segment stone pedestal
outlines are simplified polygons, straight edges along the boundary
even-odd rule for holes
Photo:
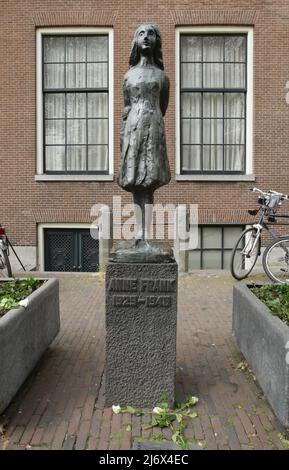
[[[108,261],[106,269],[106,371],[105,390],[106,406],[117,405],[130,405],[138,407],[152,407],[160,403],[165,394],[172,406],[174,401],[176,365],[177,300],[177,284],[178,268],[176,262],[162,263],[126,263]]]

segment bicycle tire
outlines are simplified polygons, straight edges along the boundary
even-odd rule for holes
[[[267,246],[264,252],[262,260],[264,270],[268,277],[275,283],[288,284],[289,282],[289,236],[284,236],[273,242]],[[287,241],[287,247],[284,246]]]
[[[246,278],[250,274],[256,263],[258,257],[260,253],[261,239],[261,235],[259,238],[254,249],[252,256],[247,256],[241,252],[245,249],[250,250],[251,243],[252,245],[255,239],[254,236],[256,233],[256,229],[253,227],[249,227],[242,232],[237,241],[232,251],[230,262],[230,271],[233,277],[237,280],[241,280]],[[238,261],[238,255],[240,259]]]
[[[6,250],[4,250],[0,249],[0,256],[2,259],[3,268],[1,269],[0,270],[4,275],[6,277],[12,277],[12,271],[10,261],[7,253]]]

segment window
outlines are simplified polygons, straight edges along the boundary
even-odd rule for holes
[[[73,34],[65,34],[58,31],[56,35],[47,31],[41,34],[41,72],[39,71],[38,80],[41,74],[41,95],[40,99],[41,105],[38,110],[40,123],[42,134],[39,138],[38,153],[41,153],[42,165],[38,165],[38,173],[49,175],[108,175],[111,171],[112,134],[111,125],[111,103],[110,42],[109,33],[102,32],[98,34],[79,32],[75,30]]]
[[[44,249],[45,271],[66,271],[70,272],[74,271],[83,272],[94,272],[99,270],[99,241],[91,237],[89,229],[55,228],[46,228],[44,231]]]
[[[248,107],[248,75],[250,79],[250,94],[251,92],[251,76],[248,72],[248,34],[241,32],[229,32],[225,34],[218,32],[199,32],[195,33],[180,31],[179,42],[179,151],[180,162],[179,166],[180,174],[225,175],[240,175],[248,173],[251,169],[248,163],[247,127],[251,117],[247,121]]]
[[[231,251],[235,244],[237,239],[243,230],[243,226],[232,225],[222,226],[212,226],[200,226],[198,236],[198,246],[196,249],[189,252],[189,270],[200,269],[229,269]]]

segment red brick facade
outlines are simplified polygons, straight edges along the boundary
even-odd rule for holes
[[[255,198],[247,191],[252,186],[289,192],[289,106],[286,102],[286,83],[289,78],[289,4],[287,0],[156,0],[152,1],[82,0],[29,0],[25,1],[5,0],[1,2],[1,66],[0,73],[1,93],[0,102],[1,106],[0,127],[1,182],[0,191],[1,201],[0,222],[5,225],[14,245],[37,245],[37,223],[90,222],[90,207],[96,203],[111,204],[112,195],[122,195],[124,202],[131,202],[131,196],[120,190],[115,181],[81,181],[75,182],[35,181],[36,167],[36,29],[40,27],[91,26],[109,26],[114,30],[114,175],[116,176],[119,164],[119,140],[120,122],[123,105],[122,86],[123,75],[128,70],[128,60],[133,33],[140,23],[151,22],[158,25],[162,34],[165,70],[170,79],[171,87],[170,102],[165,119],[168,152],[172,174],[172,182],[156,192],[156,200],[160,203],[199,203],[201,223],[245,223],[248,219],[246,211]],[[224,182],[220,181],[175,181],[175,27],[195,25],[253,26],[254,30],[254,67],[253,170],[255,181]]]

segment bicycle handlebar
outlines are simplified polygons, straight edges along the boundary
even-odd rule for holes
[[[260,193],[264,195],[268,195],[272,194],[280,196],[282,200],[287,199],[287,200],[289,199],[289,195],[287,194],[280,193],[272,190],[267,190],[269,191],[265,192],[256,187],[254,187],[250,189],[251,190],[249,191],[256,192]]]

